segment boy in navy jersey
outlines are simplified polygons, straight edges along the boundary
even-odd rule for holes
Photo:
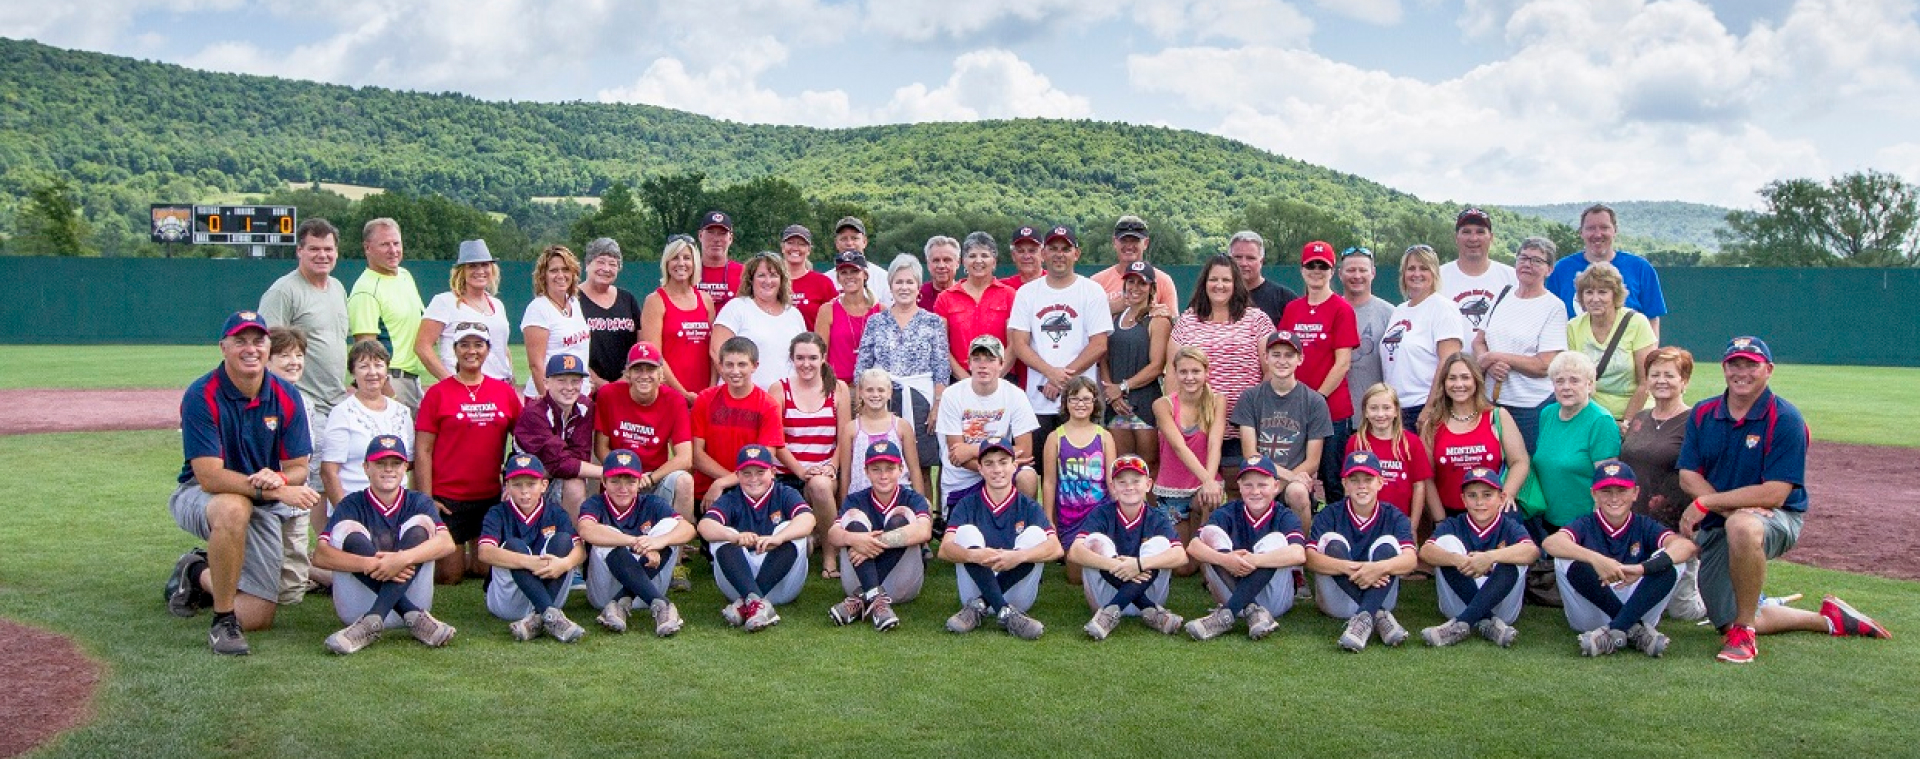
[[[827,534],[829,545],[838,549],[830,560],[840,562],[845,599],[830,609],[830,618],[838,625],[847,625],[863,617],[870,618],[876,631],[892,630],[900,622],[891,605],[913,600],[923,588],[925,566],[920,547],[932,538],[932,526],[927,498],[901,483],[905,465],[901,447],[889,441],[877,441],[868,447],[862,463],[872,487],[850,493],[841,506],[838,519]]]
[[[350,654],[373,642],[389,627],[407,626],[415,638],[433,648],[446,645],[456,630],[430,615],[433,591],[432,561],[451,553],[456,548],[431,498],[403,487],[410,458],[404,441],[393,435],[380,435],[371,440],[364,457],[369,488],[344,497],[331,515],[318,543],[314,565],[339,573],[332,595],[336,612],[347,627],[326,638],[327,647],[336,654]]]
[[[1510,647],[1518,634],[1513,626],[1521,610],[1524,587],[1519,582],[1525,569],[1539,557],[1539,549],[1518,519],[1501,511],[1501,474],[1491,469],[1477,466],[1466,473],[1462,489],[1466,511],[1442,521],[1419,551],[1420,558],[1437,568],[1440,612],[1448,617],[1446,623],[1421,630],[1422,639],[1430,646],[1446,646],[1461,642],[1475,632],[1502,647]]]
[[[1031,641],[1043,635],[1044,625],[1026,614],[1036,600],[1044,563],[1060,558],[1064,553],[1040,504],[1013,487],[1016,468],[1015,449],[1009,440],[996,437],[983,442],[977,459],[984,486],[979,491],[965,497],[953,506],[938,556],[957,565],[961,610],[947,620],[947,629],[957,633],[971,632],[984,620],[996,620],[1001,627],[1017,637]]]
[[[775,480],[775,450],[764,445],[750,444],[742,447],[736,457],[735,473],[740,487],[726,490],[702,516],[698,532],[709,544],[716,568],[716,581],[730,602],[721,612],[729,624],[755,633],[780,622],[775,605],[789,603],[797,597],[806,578],[809,538],[816,524],[812,510],[798,491]]]
[[[672,636],[683,624],[676,607],[666,597],[666,590],[685,545],[696,534],[693,523],[680,517],[668,501],[657,494],[641,494],[641,478],[646,472],[640,456],[634,451],[622,449],[610,451],[601,464],[604,492],[587,499],[581,506],[577,529],[589,547],[586,591],[591,605],[602,610],[597,621],[612,632],[626,632],[631,609],[645,606],[654,618],[656,636]]]
[[[1631,511],[1638,494],[1636,475],[1626,463],[1611,458],[1596,465],[1592,489],[1596,509],[1545,539],[1545,548],[1554,559],[1568,623],[1576,630],[1582,655],[1603,656],[1630,645],[1653,657],[1662,656],[1670,639],[1655,629],[1687,561],[1698,552],[1695,543],[1672,532],[1651,517]]]
[[[1361,651],[1374,633],[1387,646],[1398,646],[1408,634],[1391,612],[1397,601],[1400,577],[1412,572],[1417,562],[1410,521],[1397,508],[1382,508],[1377,497],[1382,482],[1379,460],[1369,451],[1356,451],[1345,456],[1342,475],[1347,497],[1316,514],[1312,526],[1313,539],[1308,544],[1307,568],[1316,574],[1316,603],[1330,616],[1349,620],[1337,643],[1352,653]]]
[[[1210,639],[1231,630],[1236,619],[1246,619],[1249,637],[1257,641],[1278,629],[1274,617],[1285,614],[1295,602],[1293,572],[1307,561],[1301,522],[1289,508],[1274,508],[1284,485],[1275,460],[1257,454],[1246,459],[1239,474],[1240,499],[1215,510],[1197,534],[1190,551],[1202,566],[1206,585],[1218,605],[1209,614],[1186,624],[1188,635],[1196,640]]]
[[[1105,640],[1124,616],[1138,615],[1148,627],[1165,635],[1180,631],[1183,619],[1165,608],[1172,570],[1188,563],[1186,553],[1170,519],[1161,511],[1148,507],[1145,500],[1153,485],[1145,459],[1128,453],[1113,460],[1109,501],[1095,506],[1079,526],[1067,558],[1082,568],[1082,587],[1095,616],[1083,629],[1095,640]]]
[[[581,564],[586,554],[566,512],[544,503],[547,484],[544,467],[538,458],[524,454],[509,455],[504,467],[505,499],[485,514],[478,542],[481,560],[492,567],[485,600],[489,612],[510,622],[509,630],[515,640],[530,641],[544,631],[561,642],[576,642],[585,630],[565,616],[561,608],[569,590],[572,570]]]

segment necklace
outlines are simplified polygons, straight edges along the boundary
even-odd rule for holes
[[[1475,415],[1471,414],[1462,415],[1449,412],[1448,416],[1451,421],[1464,423],[1465,422],[1473,421],[1475,419]]]
[[[1655,423],[1655,427],[1656,431],[1663,430],[1665,424],[1681,417],[1685,416],[1686,409],[1684,407],[1675,411],[1675,413],[1662,420],[1656,413],[1650,413],[1649,416]]]

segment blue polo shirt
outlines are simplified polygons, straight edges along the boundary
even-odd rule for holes
[[[1619,270],[1627,293],[1624,305],[1652,319],[1659,318],[1668,312],[1656,270],[1647,259],[1627,251],[1621,250],[1616,252],[1611,264]],[[1557,262],[1545,283],[1546,288],[1566,303],[1569,319],[1579,314],[1575,281],[1590,265],[1583,250],[1564,257]]]
[[[763,536],[773,535],[784,524],[802,514],[811,513],[811,509],[797,490],[776,481],[767,493],[757,502],[748,499],[741,487],[729,488],[705,513],[703,518],[714,520],[737,531]]]
[[[1318,552],[1318,539],[1328,533],[1337,533],[1344,537],[1354,555],[1353,559],[1364,561],[1373,543],[1384,537],[1392,537],[1399,545],[1402,551],[1414,549],[1411,523],[1407,516],[1391,505],[1377,503],[1372,515],[1363,520],[1355,515],[1348,501],[1343,500],[1326,507],[1314,516],[1312,527],[1313,540],[1308,542],[1307,549]]]
[[[1690,412],[1677,468],[1697,472],[1719,492],[1770,482],[1786,482],[1794,486],[1781,508],[1802,513],[1809,507],[1805,486],[1805,472],[1810,433],[1799,410],[1768,388],[1741,419],[1731,418],[1725,395],[1704,401]],[[1709,513],[1698,526],[1703,529],[1719,527],[1725,520],[1720,514]]]
[[[930,518],[930,505],[926,498],[909,487],[903,484],[896,488],[896,495],[891,503],[883,504],[876,501],[871,488],[853,492],[844,500],[840,512],[843,525],[845,516],[857,512],[863,514],[870,526],[877,530],[884,529],[888,519],[888,512],[903,507],[909,511],[913,519]]]
[[[1624,524],[1610,525],[1598,511],[1578,518],[1571,524],[1559,531],[1568,534],[1578,545],[1624,564],[1641,564],[1662,548],[1666,539],[1674,534],[1654,519],[1643,514],[1631,513]]]
[[[569,543],[576,545],[581,541],[572,527],[569,515],[558,506],[548,506],[543,499],[531,514],[523,513],[507,498],[489,509],[483,520],[478,544],[504,547],[508,539],[516,539],[525,544],[535,556],[542,553],[564,556],[572,550]]]
[[[416,516],[424,516],[430,519],[435,533],[447,531],[433,500],[424,494],[403,488],[394,504],[381,504],[369,489],[347,494],[335,508],[318,540],[331,546],[331,534],[336,526],[345,521],[353,521],[366,528],[376,551],[396,551],[401,527]]]
[[[1217,527],[1225,532],[1231,541],[1234,550],[1250,550],[1269,534],[1282,534],[1291,545],[1304,545],[1303,527],[1295,514],[1283,504],[1274,502],[1260,518],[1252,517],[1243,501],[1233,501],[1213,511],[1206,525]]]
[[[997,505],[988,503],[986,490],[982,488],[963,499],[953,507],[945,533],[951,537],[962,525],[973,525],[982,532],[986,548],[1014,550],[1018,535],[1028,527],[1039,526],[1051,537],[1056,532],[1037,502],[1014,489],[1006,501]]]
[[[1446,519],[1436,526],[1428,543],[1442,536],[1451,535],[1460,540],[1468,553],[1480,553],[1533,542],[1526,529],[1515,516],[1509,513],[1500,513],[1494,521],[1483,527],[1472,523],[1470,514],[1463,512]]]
[[[642,495],[623,509],[612,504],[604,493],[586,499],[581,506],[578,519],[581,523],[592,522],[611,527],[629,536],[641,536],[647,534],[660,522],[678,516],[664,498],[652,494]]]
[[[1140,514],[1133,520],[1127,520],[1117,503],[1109,499],[1096,506],[1082,521],[1074,537],[1074,541],[1093,533],[1103,534],[1112,540],[1119,556],[1140,556],[1141,544],[1154,537],[1163,537],[1174,547],[1182,544],[1169,518],[1158,509],[1142,504]]]
[[[180,411],[185,462],[177,481],[184,484],[193,478],[191,460],[204,457],[220,457],[224,468],[247,476],[264,469],[280,472],[281,462],[310,456],[312,442],[303,400],[295,386],[282,381],[270,371],[265,371],[257,397],[247,398],[228,376],[223,364],[191,384],[182,397]]]

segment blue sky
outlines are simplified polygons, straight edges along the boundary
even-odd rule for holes
[[[50,3],[0,0],[0,35],[218,70],[516,100],[643,102],[740,121],[837,127],[916,121],[1032,117],[1088,118],[1188,128],[1231,137],[1277,153],[1367,177],[1433,201],[1520,203],[1678,199],[1746,207],[1766,181],[1874,168],[1920,177],[1920,18],[1913,0],[993,0],[745,0],[741,2],[462,0],[100,0]]]

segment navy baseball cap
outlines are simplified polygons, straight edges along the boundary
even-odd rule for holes
[[[1303,352],[1299,339],[1293,332],[1285,330],[1279,330],[1269,334],[1263,344],[1263,351],[1276,345],[1284,343],[1290,346],[1297,352]]]
[[[1382,473],[1382,466],[1377,456],[1369,451],[1361,450],[1348,454],[1343,462],[1341,477],[1345,478],[1359,472],[1367,472],[1379,477]]]
[[[1496,490],[1500,490],[1503,486],[1500,473],[1493,469],[1485,467],[1474,467],[1466,472],[1461,486],[1463,493],[1467,486],[1476,483],[1484,484]]]
[[[1740,336],[1732,339],[1728,344],[1723,355],[1722,364],[1735,358],[1745,358],[1761,363],[1772,364],[1773,360],[1770,349],[1766,342],[1759,337],[1751,336]]]
[[[546,475],[546,471],[541,461],[536,457],[522,453],[518,453],[508,457],[503,472],[503,479],[511,479],[521,476],[529,476],[543,479]]]
[[[742,448],[736,458],[736,470],[741,470],[751,467],[760,467],[768,469],[776,469],[777,465],[771,449],[762,445],[750,445]]]
[[[617,449],[609,452],[603,461],[602,470],[602,477],[607,478],[623,475],[638,477],[644,474],[643,468],[638,455],[634,451],[623,449]]]
[[[867,265],[867,259],[861,251],[842,251],[835,256],[835,270],[849,267],[864,270]]]
[[[781,237],[782,241],[796,237],[800,237],[810,244],[813,241],[810,229],[803,225],[799,224],[794,224],[786,227],[783,231]]]
[[[898,464],[904,464],[902,453],[899,446],[890,441],[883,440],[875,442],[868,447],[863,459],[863,466],[870,466],[875,463],[884,462],[892,462]]]
[[[577,356],[570,354],[556,354],[548,358],[545,367],[545,375],[549,377],[572,375],[586,377],[587,372],[585,363]]]
[[[1068,242],[1070,246],[1078,247],[1077,238],[1071,228],[1064,225],[1056,225],[1048,232],[1043,241],[1043,244],[1048,244],[1057,239],[1062,239]]]
[[[378,435],[371,440],[366,451],[364,459],[367,463],[388,458],[398,458],[404,461],[411,461],[405,441],[394,435]]]
[[[1617,459],[1607,459],[1595,465],[1592,489],[1596,491],[1608,487],[1617,487],[1630,488],[1637,487],[1637,478],[1632,468],[1624,462]]]
[[[1456,230],[1463,226],[1476,225],[1491,230],[1493,225],[1490,215],[1481,209],[1473,207],[1468,207],[1459,212],[1456,218]]]
[[[703,214],[700,226],[702,230],[713,227],[721,227],[729,232],[733,232],[733,222],[730,215],[723,211],[713,210]]]
[[[1141,218],[1131,215],[1119,217],[1115,226],[1113,236],[1117,238],[1128,237],[1144,238],[1148,237],[1148,226]]]
[[[1122,273],[1123,281],[1128,278],[1139,278],[1150,284],[1156,282],[1156,271],[1145,259],[1135,261],[1127,266]]]
[[[1020,226],[1015,232],[1010,242],[1010,245],[1025,241],[1030,241],[1036,244],[1041,244],[1042,241],[1037,230],[1032,226]]]
[[[1246,458],[1237,477],[1242,479],[1249,474],[1256,473],[1264,474],[1270,477],[1279,478],[1279,467],[1270,457],[1255,455]]]
[[[222,329],[222,339],[229,337],[249,329],[256,329],[263,333],[269,332],[267,324],[261,316],[255,311],[239,311],[229,316],[226,320]]]
[[[983,459],[988,454],[994,452],[1003,452],[1012,457],[1018,457],[1011,441],[1004,438],[994,437],[983,442],[977,458]]]

